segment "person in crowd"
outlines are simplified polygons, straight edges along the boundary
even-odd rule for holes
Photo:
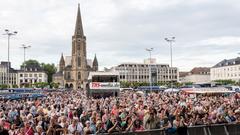
[[[71,123],[68,127],[68,133],[75,135],[80,135],[78,134],[82,135],[83,133],[83,126],[79,121],[78,123],[78,119],[73,119],[72,124]]]
[[[86,125],[83,130],[84,131],[84,135],[93,134],[91,129],[90,126],[90,121],[86,121],[85,124]]]
[[[159,124],[159,119],[156,115],[156,110],[152,107],[150,107],[148,112],[147,113],[144,117],[143,123],[144,129],[148,130],[152,129],[156,129],[158,122]]]
[[[105,131],[103,124],[101,120],[98,120],[96,124],[96,134],[101,134],[106,133],[106,129]]]

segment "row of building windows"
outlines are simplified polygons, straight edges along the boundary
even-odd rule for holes
[[[0,82],[0,86],[2,84],[8,84],[7,80],[1,80]],[[12,84],[16,84],[16,81],[14,80],[9,80],[9,83]]]
[[[151,70],[148,68],[116,68],[117,71],[125,71],[123,72],[132,71],[147,71]],[[168,70],[173,71],[177,71],[177,69],[173,68],[172,69],[168,68],[159,68],[161,69],[155,68],[151,68],[151,69],[152,70],[165,71],[170,71]]]
[[[136,76],[130,76],[120,75],[120,79],[124,80],[125,79],[149,79],[149,76],[145,75],[146,76],[140,76],[142,75],[138,76],[134,75]],[[162,75],[163,76],[158,76],[159,79],[177,79],[177,76],[176,75],[170,76],[172,75],[168,76]],[[155,77],[156,79],[156,76]]]
[[[133,68],[144,68],[149,67],[149,65],[150,64],[142,64],[138,65],[137,63],[137,65],[135,64],[130,65],[132,64],[127,64],[125,65],[119,65],[118,68],[130,68],[128,67]],[[157,65],[151,64],[150,66],[159,68],[167,68],[170,66],[166,65]]]
[[[213,72],[217,72],[230,71],[240,71],[240,67],[230,67],[226,68],[214,69]]]
[[[213,74],[213,76],[220,77],[240,77],[240,74],[231,74],[227,73],[229,74]]]
[[[25,80],[24,83],[31,83],[42,82],[42,79],[39,79],[37,82],[37,79],[24,79]],[[20,83],[23,83],[23,79],[21,79],[20,78]]]
[[[40,74],[35,74],[37,73],[33,74],[29,74],[25,73],[24,76],[25,77],[42,77],[42,76],[41,72]],[[20,77],[23,77],[23,74],[20,74]]]

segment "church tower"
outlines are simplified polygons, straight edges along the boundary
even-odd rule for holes
[[[96,55],[96,53],[94,58],[93,65],[93,71],[98,71],[98,61]]]
[[[62,71],[64,70],[65,66],[65,61],[63,55],[63,54],[62,52],[61,58],[59,64],[59,71],[63,72]]]
[[[71,77],[73,84],[73,89],[77,90],[75,89],[83,88],[84,84],[87,80],[88,71],[87,71],[86,46],[86,38],[83,31],[82,20],[80,10],[80,4],[78,4],[77,19],[76,18],[75,30],[74,34],[72,37],[72,61],[71,59],[72,67]]]

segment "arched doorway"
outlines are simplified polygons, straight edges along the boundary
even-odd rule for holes
[[[69,85],[67,84],[65,84],[65,88],[69,88]]]
[[[73,89],[71,88],[73,88],[73,84],[71,83],[69,86],[69,88]]]

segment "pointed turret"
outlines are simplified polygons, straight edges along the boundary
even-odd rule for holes
[[[93,71],[98,71],[98,61],[96,55],[96,53],[93,61]]]
[[[80,4],[78,4],[77,19],[76,20],[75,31],[74,35],[77,36],[84,37],[83,29],[81,16],[80,9]]]
[[[61,58],[59,64],[59,71],[63,71],[65,67],[65,61],[63,55],[63,54],[62,52]]]

